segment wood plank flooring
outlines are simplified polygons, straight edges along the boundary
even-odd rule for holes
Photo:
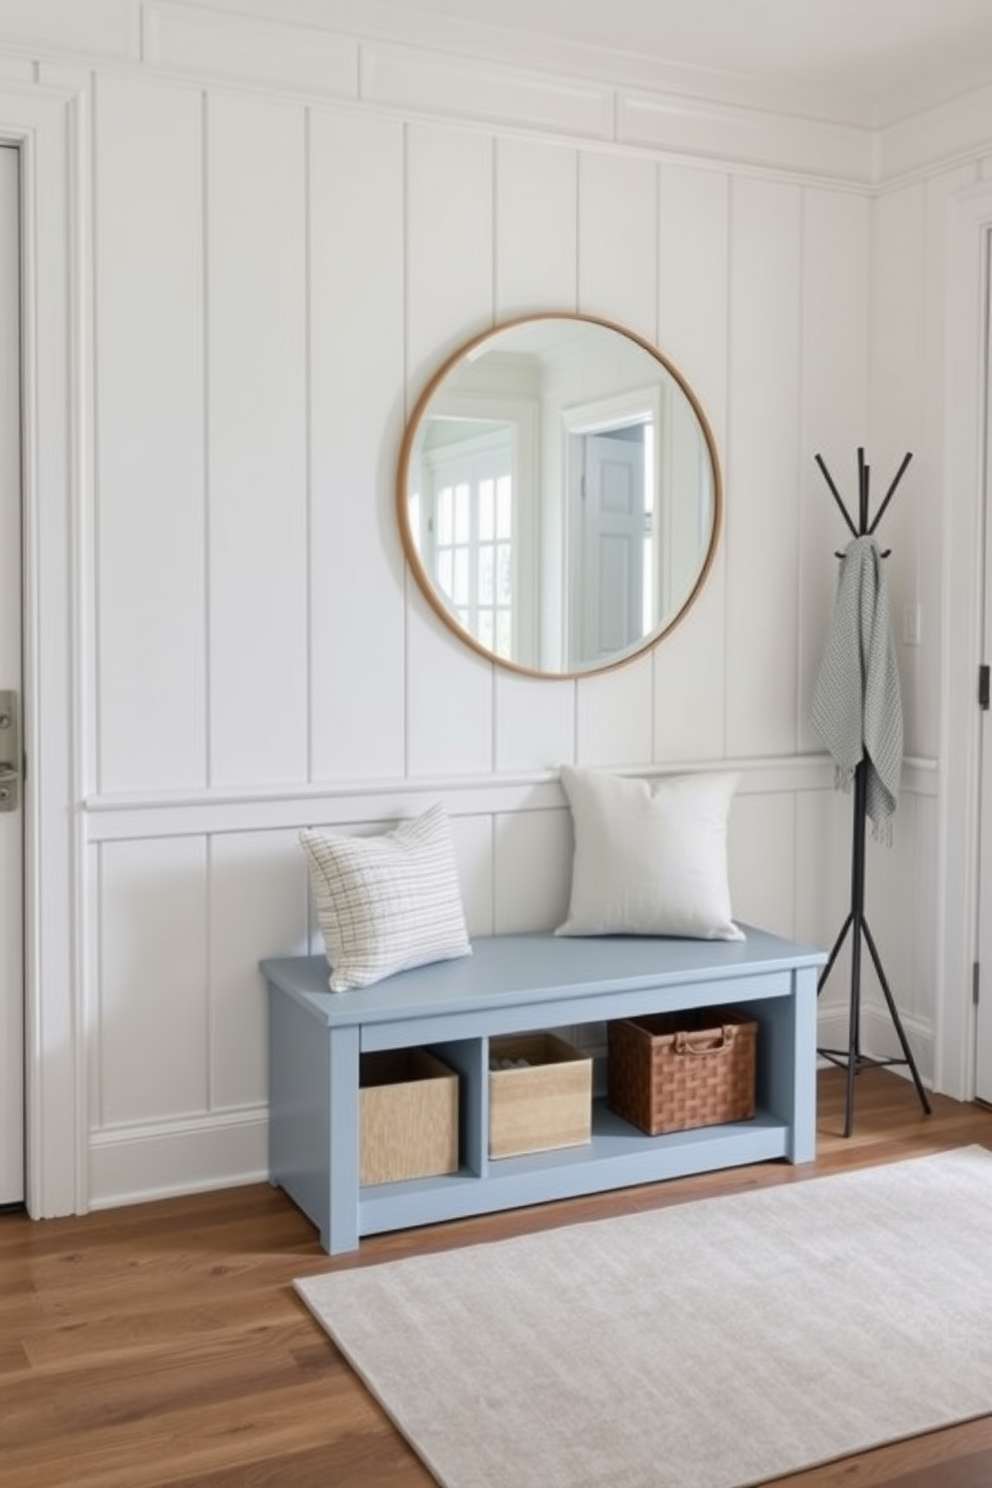
[[[357,1254],[332,1260],[321,1250],[312,1226],[279,1191],[261,1185],[35,1224],[19,1214],[0,1215],[0,1483],[5,1488],[428,1488],[434,1482],[291,1290],[294,1277],[565,1224],[895,1160],[976,1142],[992,1149],[992,1110],[935,1097],[932,1116],[922,1114],[912,1085],[891,1071],[865,1070],[858,1075],[853,1135],[843,1138],[843,1073],[832,1069],[820,1075],[817,1161],[802,1168],[773,1163],[365,1240]],[[992,1481],[992,1416],[784,1479],[777,1488],[988,1488]]]

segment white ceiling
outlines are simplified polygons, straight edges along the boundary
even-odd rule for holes
[[[635,67],[644,81],[653,66],[662,85],[743,102],[764,92],[784,108],[821,117],[885,124],[962,95],[992,80],[992,0],[392,0],[381,1],[367,10],[401,12],[408,28],[419,18],[436,43],[439,24],[449,25],[459,42],[489,43],[502,56],[513,43],[547,63],[557,47],[573,68],[595,53],[599,70],[621,74]]]

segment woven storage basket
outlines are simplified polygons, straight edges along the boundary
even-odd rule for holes
[[[755,1111],[755,1066],[757,1023],[732,1009],[698,1009],[689,1011],[613,1021],[608,1024],[608,1100],[611,1110],[652,1136],[704,1126],[753,1118]]]

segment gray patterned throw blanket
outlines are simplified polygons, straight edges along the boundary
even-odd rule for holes
[[[834,611],[811,706],[811,722],[834,758],[838,784],[849,789],[856,767],[864,755],[867,759],[866,810],[876,832],[896,809],[903,750],[903,727],[899,677],[889,618],[889,608],[882,556],[874,537],[860,536],[851,541],[842,556]]]

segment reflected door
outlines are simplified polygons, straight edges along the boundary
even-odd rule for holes
[[[609,434],[586,434],[575,436],[577,478],[574,525],[577,554],[575,570],[582,578],[574,590],[571,632],[573,663],[587,663],[593,659],[613,657],[639,642],[651,625],[645,626],[646,581],[649,587],[651,570],[650,514],[645,507],[645,448],[636,428]]]

